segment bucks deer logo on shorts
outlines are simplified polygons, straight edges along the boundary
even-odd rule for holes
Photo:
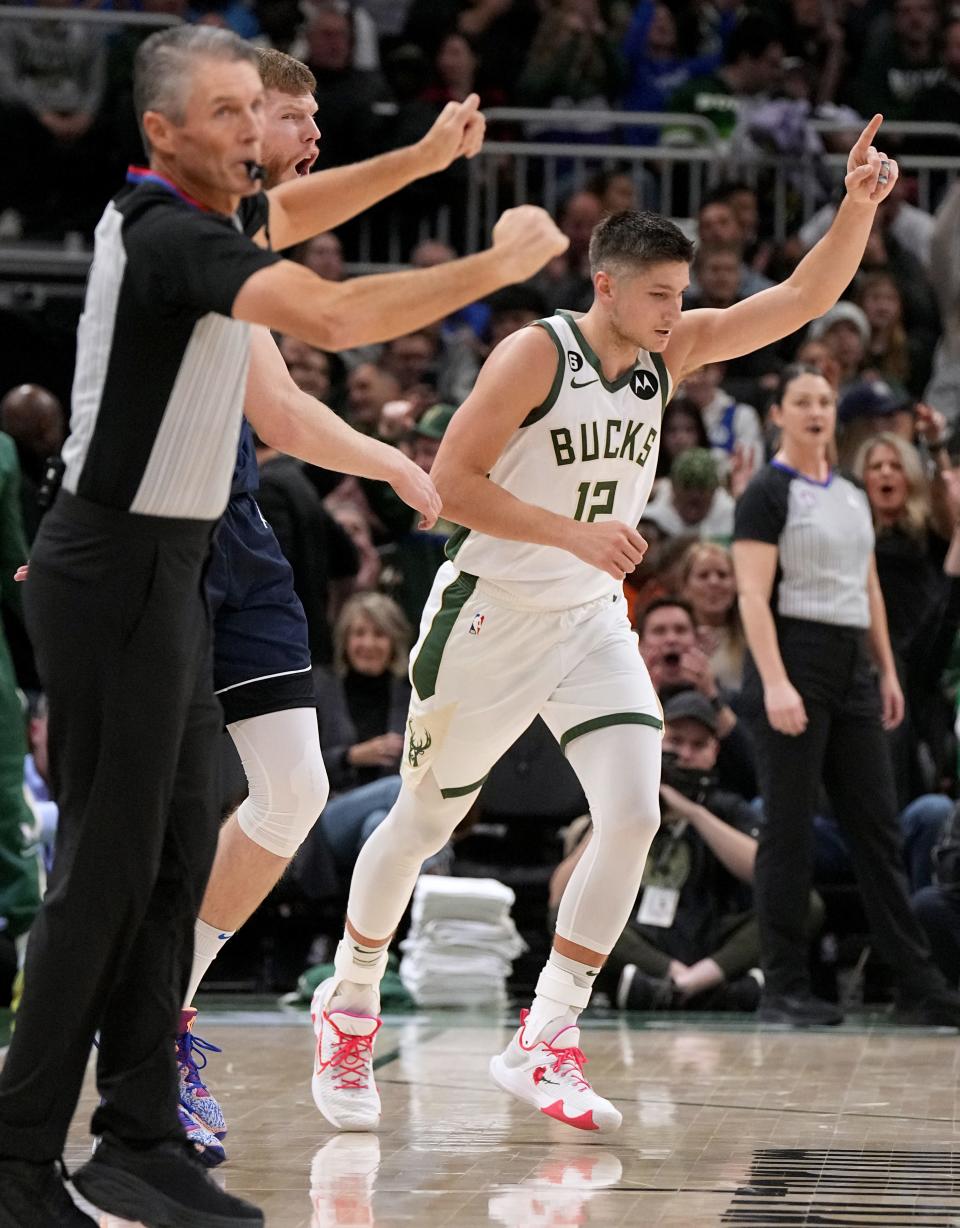
[[[485,622],[485,615],[481,613],[478,613],[474,615],[469,628],[469,634],[474,635],[479,635]]]
[[[411,768],[417,768],[420,760],[432,744],[432,739],[428,730],[424,729],[422,740],[418,740],[417,734],[413,720],[409,718],[408,723],[409,738],[407,756],[407,760]]]

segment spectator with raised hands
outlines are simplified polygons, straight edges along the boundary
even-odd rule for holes
[[[688,54],[680,45],[677,19],[671,6],[661,0],[643,0],[635,6],[632,20],[623,42],[623,52],[626,59],[628,73],[623,102],[625,111],[662,112],[670,95],[693,78],[715,72],[722,64],[722,51],[718,46],[702,54]],[[627,139],[638,145],[655,144],[659,138],[659,130],[645,127],[627,130]],[[725,16],[723,34],[732,26],[732,13]]]
[[[838,12],[839,6],[831,0],[791,0],[782,7],[786,10],[781,25],[785,51],[788,57],[809,66],[813,78],[812,101],[815,105],[832,102],[836,99],[846,59],[845,44],[845,31]]]
[[[790,368],[771,414],[781,432],[780,450],[751,483],[738,504],[733,551],[744,627],[749,650],[741,706],[751,721],[757,746],[765,819],[754,873],[766,983],[759,1013],[768,1021],[803,1026],[841,1022],[839,1009],[812,996],[808,978],[804,927],[812,875],[814,818],[822,782],[849,840],[875,947],[892,969],[897,985],[897,1017],[904,1022],[960,1025],[960,997],[947,987],[910,912],[900,855],[895,787],[885,732],[901,724],[904,708],[874,556],[874,530],[867,495],[830,467],[837,397],[828,382],[813,370]]]
[[[558,114],[556,129],[572,129],[573,139],[584,140],[584,133],[574,124],[565,123],[560,116],[579,107],[592,110],[609,108],[619,97],[625,77],[624,64],[617,41],[607,27],[598,0],[560,0],[546,10],[531,46],[527,63],[517,85],[518,97],[525,105],[553,107]],[[599,135],[591,124],[591,136]]]

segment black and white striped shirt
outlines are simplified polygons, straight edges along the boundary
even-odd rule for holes
[[[778,546],[778,570],[771,602],[774,612],[782,616],[862,629],[871,626],[867,581],[875,537],[869,503],[863,489],[834,471],[824,484],[815,481],[773,460],[753,478],[739,500],[735,515],[734,539],[760,541]]]
[[[264,194],[244,199],[234,218],[206,211],[159,177],[147,175],[110,201],[96,229],[94,257],[79,327],[70,434],[63,450],[65,489],[98,504],[142,515],[217,520],[226,506],[236,459],[249,356],[249,325],[229,317],[237,293],[251,275],[281,257],[256,246],[250,237],[267,222],[268,204]]]

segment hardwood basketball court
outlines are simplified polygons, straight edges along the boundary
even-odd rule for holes
[[[228,1162],[215,1171],[229,1189],[262,1205],[270,1228],[480,1228],[566,1228],[583,1225],[868,1225],[931,1228],[960,1224],[960,1151],[956,1118],[960,1050],[955,1032],[887,1028],[877,1016],[818,1033],[762,1030],[747,1016],[736,1019],[588,1015],[582,1034],[590,1079],[624,1112],[623,1128],[612,1136],[578,1133],[512,1101],[489,1081],[487,1063],[509,1035],[495,1018],[448,1012],[388,1018],[378,1040],[378,1075],[385,1115],[377,1135],[336,1135],[313,1106],[309,1088],[313,1036],[307,1015],[270,1006],[249,1010],[204,1008],[201,1035],[223,1048],[206,1072],[229,1120]],[[65,1159],[72,1168],[88,1154],[87,1126],[95,1095],[89,1078]],[[102,1218],[102,1228],[120,1228],[121,1221]]]

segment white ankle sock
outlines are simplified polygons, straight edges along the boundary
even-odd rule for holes
[[[379,966],[385,967],[385,956],[391,940],[375,945],[360,944],[346,929],[339,945],[335,959],[339,980],[331,1000],[335,1000],[338,1007],[367,1014],[379,1014],[379,975],[374,983],[370,981],[371,971]],[[356,969],[357,980],[350,979],[350,969]]]
[[[184,1003],[185,1008],[190,1007],[199,985],[207,971],[226,943],[233,935],[234,931],[227,932],[219,930],[198,918],[195,923],[194,953],[190,979]]]
[[[584,1005],[573,1005],[542,991],[538,983],[538,991],[533,1001],[526,1023],[531,1034],[540,1037],[549,1031],[554,1034],[564,1027],[576,1024]],[[584,992],[591,992],[600,967],[582,963],[552,951],[541,977],[541,983],[549,978],[556,993],[563,981],[581,992],[567,995],[583,1000]]]

